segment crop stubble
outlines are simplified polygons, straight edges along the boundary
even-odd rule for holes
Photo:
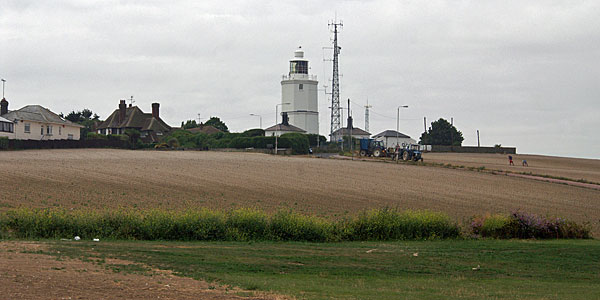
[[[396,207],[403,209],[428,209],[445,212],[459,219],[490,212],[508,213],[518,209],[534,213],[564,216],[574,220],[592,222],[593,233],[600,232],[600,192],[595,190],[464,170],[369,162],[359,162],[301,157],[276,157],[262,154],[184,151],[138,151],[99,149],[61,149],[0,152],[0,169],[6,174],[0,184],[0,211],[21,206],[31,207],[102,208],[148,208],[179,209],[203,207],[225,209],[239,207],[256,207],[270,211],[290,208],[300,212],[312,213],[322,216],[341,216],[369,208]]]

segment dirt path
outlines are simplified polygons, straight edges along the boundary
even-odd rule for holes
[[[515,173],[508,171],[498,170],[496,171],[487,171],[497,175],[503,175],[515,177],[535,180],[553,183],[563,184],[573,186],[588,188],[598,190],[600,190],[600,184],[580,182],[572,180],[559,179],[534,175]],[[393,163],[390,159],[384,160],[374,158],[356,157],[351,157],[334,154],[326,158],[345,160],[367,161],[376,162]]]
[[[507,155],[499,154],[463,153],[432,153],[430,152],[423,155],[426,162],[450,164],[457,166],[473,167],[477,168],[482,166],[489,170],[496,170],[517,173],[528,173],[561,177],[577,180],[586,180],[592,182],[600,182],[600,159],[586,159],[562,157],[557,157],[536,155],[518,154],[513,155],[515,166],[508,165]],[[529,166],[521,166],[522,160],[527,160]]]
[[[600,190],[600,185],[591,183],[586,183],[567,180],[558,179],[532,175],[521,174],[506,172],[498,171],[493,173],[495,174],[529,179],[554,183],[564,184],[574,186],[588,188],[598,190]]]
[[[168,271],[154,270],[152,276],[148,276],[137,274],[116,273],[98,264],[73,259],[59,260],[53,256],[41,254],[48,249],[45,244],[37,242],[5,241],[0,243],[0,298],[5,299],[256,299],[284,299],[283,297],[267,295],[244,297],[238,294],[253,294],[239,289],[227,289],[223,287],[213,286],[206,282],[175,276]],[[119,261],[118,264],[127,264],[127,261]]]

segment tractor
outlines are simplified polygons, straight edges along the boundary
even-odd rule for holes
[[[360,140],[360,156],[367,156],[382,157],[386,156],[386,150],[384,146],[382,141],[378,141],[373,139],[371,139],[364,138]]]
[[[405,161],[411,161],[409,160],[416,161],[423,161],[422,154],[419,145],[417,145],[411,144],[404,147],[397,147],[392,159],[395,160],[401,159]]]

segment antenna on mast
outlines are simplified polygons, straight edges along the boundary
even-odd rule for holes
[[[130,106],[132,106],[135,102],[133,98],[134,98],[133,95],[127,100],[130,101]]]
[[[340,30],[343,25],[341,21],[337,22],[337,13],[335,19],[328,24],[334,35],[333,40],[333,68],[332,83],[332,87],[331,124],[331,138],[333,141],[333,133],[338,130],[341,126],[340,114],[341,114],[340,102],[339,79],[339,67],[338,58],[341,48],[338,44],[337,33],[338,35],[338,27]]]

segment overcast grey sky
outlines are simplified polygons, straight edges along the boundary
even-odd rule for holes
[[[345,24],[338,40],[342,48],[340,60],[342,104],[350,97],[356,126],[364,128],[364,107],[367,100],[373,105],[369,130],[374,134],[396,127],[396,106],[409,105],[401,113],[401,131],[417,139],[423,131],[423,116],[430,122],[442,117],[453,121],[465,138],[464,145],[477,145],[476,130],[480,129],[482,145],[517,146],[517,152],[593,158],[600,158],[600,1],[249,1],[52,1],[0,0],[0,77],[7,79],[6,94],[11,110],[30,104],[40,104],[58,113],[89,108],[104,118],[117,108],[119,100],[133,95],[137,106],[149,113],[151,102],[161,102],[161,117],[172,126],[179,126],[182,120],[219,116],[234,132],[258,127],[259,119],[248,114],[262,114],[264,128],[274,124],[275,108],[281,97],[280,76],[288,72],[288,62],[297,46],[301,44],[321,85],[330,83],[331,63],[322,60],[332,54],[322,48],[331,45],[328,23],[336,14]],[[330,100],[322,91],[319,96],[321,134],[329,135]]]

